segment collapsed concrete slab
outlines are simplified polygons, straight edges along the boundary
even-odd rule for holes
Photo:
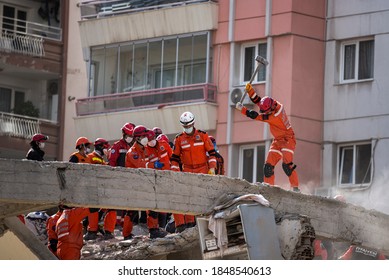
[[[315,230],[317,238],[325,238],[341,241],[347,241],[382,250],[385,254],[389,254],[389,238],[386,233],[389,232],[389,216],[385,214],[335,200],[287,191],[280,188],[267,186],[260,184],[252,184],[244,180],[222,176],[216,176],[147,169],[131,169],[96,165],[74,164],[66,162],[38,162],[19,160],[0,160],[0,219],[28,211],[44,209],[54,206],[61,202],[74,206],[95,207],[101,208],[150,210],[187,213],[198,215],[209,212],[217,199],[223,194],[228,193],[239,195],[251,193],[256,194],[261,194],[270,201],[270,205],[276,212],[293,213],[308,216]]]

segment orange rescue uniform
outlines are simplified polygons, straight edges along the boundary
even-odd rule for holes
[[[215,156],[215,152],[214,147],[206,132],[193,128],[194,130],[191,136],[184,132],[177,135],[174,141],[174,148],[171,160],[171,170],[176,171],[180,171],[179,163],[182,163],[182,171],[186,172],[207,174],[210,168],[216,168],[217,162]],[[195,222],[195,218],[193,215],[173,214],[176,228],[181,225],[193,223]]]
[[[48,248],[57,258],[57,250],[58,238],[55,230],[56,228],[56,224],[63,211],[61,210],[58,211],[53,215],[49,217],[46,223],[46,229],[48,237]]]
[[[273,186],[275,182],[274,168],[281,158],[283,159],[283,169],[288,176],[291,187],[298,187],[299,183],[298,176],[293,163],[293,158],[296,145],[295,135],[287,116],[283,105],[277,102],[276,108],[269,114],[259,114],[253,119],[268,123],[270,127],[270,131],[274,138],[268,153],[266,160],[265,168],[268,167],[269,169],[266,173],[266,169],[265,171],[264,181]],[[244,106],[241,111],[242,114],[247,116],[248,109]],[[255,99],[257,104],[260,102],[260,99]]]
[[[65,209],[58,220],[55,229],[58,239],[57,254],[59,259],[64,260],[75,260],[80,259],[81,255],[81,250],[83,246],[83,234],[82,230],[83,228],[82,221],[90,212],[88,208],[74,208],[72,209]]]

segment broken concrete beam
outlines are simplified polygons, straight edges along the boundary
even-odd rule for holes
[[[183,212],[196,215],[203,214],[209,211],[217,198],[226,193],[241,195],[250,193],[261,194],[270,201],[270,205],[276,212],[294,213],[308,216],[315,229],[317,237],[354,242],[365,246],[382,250],[385,254],[389,254],[389,238],[386,233],[389,232],[389,216],[379,212],[329,199],[287,191],[280,188],[255,184],[236,178],[147,169],[130,169],[126,168],[83,164],[74,164],[66,162],[41,162],[14,160],[0,160],[0,205],[14,204],[35,205],[47,208],[62,202],[75,206],[95,207],[99,208],[152,210],[168,212]],[[0,207],[0,218],[15,215],[15,211],[7,212],[7,207]]]

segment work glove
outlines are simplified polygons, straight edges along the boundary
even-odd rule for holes
[[[236,105],[236,109],[239,109],[237,110],[242,111],[243,107],[243,104],[241,102],[237,102]]]
[[[208,172],[209,175],[215,175],[215,168],[210,168]]]
[[[249,92],[253,90],[253,89],[252,85],[250,84],[252,83],[247,83],[245,87],[246,91],[249,93],[251,93]]]
[[[255,91],[252,86],[251,83],[247,83],[245,87],[245,89],[251,99],[255,98],[256,94]],[[256,103],[255,101],[254,103]]]
[[[164,163],[162,163],[159,161],[155,161],[154,164],[154,168],[159,169],[163,167],[164,167]]]

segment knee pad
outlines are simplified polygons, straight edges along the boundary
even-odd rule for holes
[[[291,162],[289,163],[282,163],[282,167],[285,173],[288,177],[291,176],[292,173],[297,166]]]
[[[264,168],[264,176],[268,178],[272,176],[274,173],[274,166],[268,163],[265,163]]]

